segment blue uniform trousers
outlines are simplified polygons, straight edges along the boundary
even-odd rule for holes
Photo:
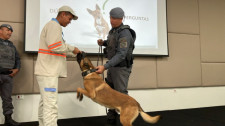
[[[12,95],[13,79],[12,77],[8,75],[0,74],[0,90],[2,102],[3,114],[4,115],[11,115],[13,112],[13,108],[15,107],[13,107],[11,95]]]
[[[128,68],[126,67],[112,67],[108,69],[107,74],[106,82],[109,86],[115,90],[125,94],[128,94],[127,88],[128,86],[128,82],[132,67],[132,66]],[[113,109],[109,109],[107,115],[108,120],[115,119],[117,115],[117,112]]]
[[[128,82],[132,67],[132,66],[128,68],[126,67],[112,67],[108,69],[107,74],[107,79],[106,77],[107,82],[111,88],[115,89],[115,90],[125,94],[128,94],[127,88],[128,86]]]

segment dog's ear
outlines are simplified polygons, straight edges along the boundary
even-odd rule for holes
[[[96,4],[96,10],[100,10],[100,6],[99,8],[98,4]]]
[[[87,8],[87,11],[92,15],[93,15],[93,11]]]

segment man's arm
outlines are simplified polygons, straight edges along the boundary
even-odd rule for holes
[[[20,57],[15,47],[14,46],[15,50],[15,63],[14,68],[9,71],[12,71],[11,75],[10,73],[9,75],[13,77],[14,76],[18,73],[21,67],[21,64]]]
[[[79,49],[75,47],[65,43],[63,39],[62,38],[62,29],[60,25],[58,24],[53,23],[52,25],[51,23],[47,30],[47,34],[46,41],[48,45],[49,50],[53,51],[53,52],[61,54],[64,53],[68,53],[72,52],[78,54],[76,53],[80,51],[76,51]]]

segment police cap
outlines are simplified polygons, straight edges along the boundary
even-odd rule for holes
[[[7,24],[2,24],[0,27],[0,28],[5,27],[12,31],[13,33],[13,27],[12,29],[11,25]]]
[[[124,16],[124,11],[119,7],[115,7],[117,8],[113,8],[110,12],[110,16],[114,18],[123,18]]]

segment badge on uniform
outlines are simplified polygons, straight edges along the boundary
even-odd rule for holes
[[[120,44],[120,48],[127,48],[127,42],[126,37],[121,38],[119,40]]]

